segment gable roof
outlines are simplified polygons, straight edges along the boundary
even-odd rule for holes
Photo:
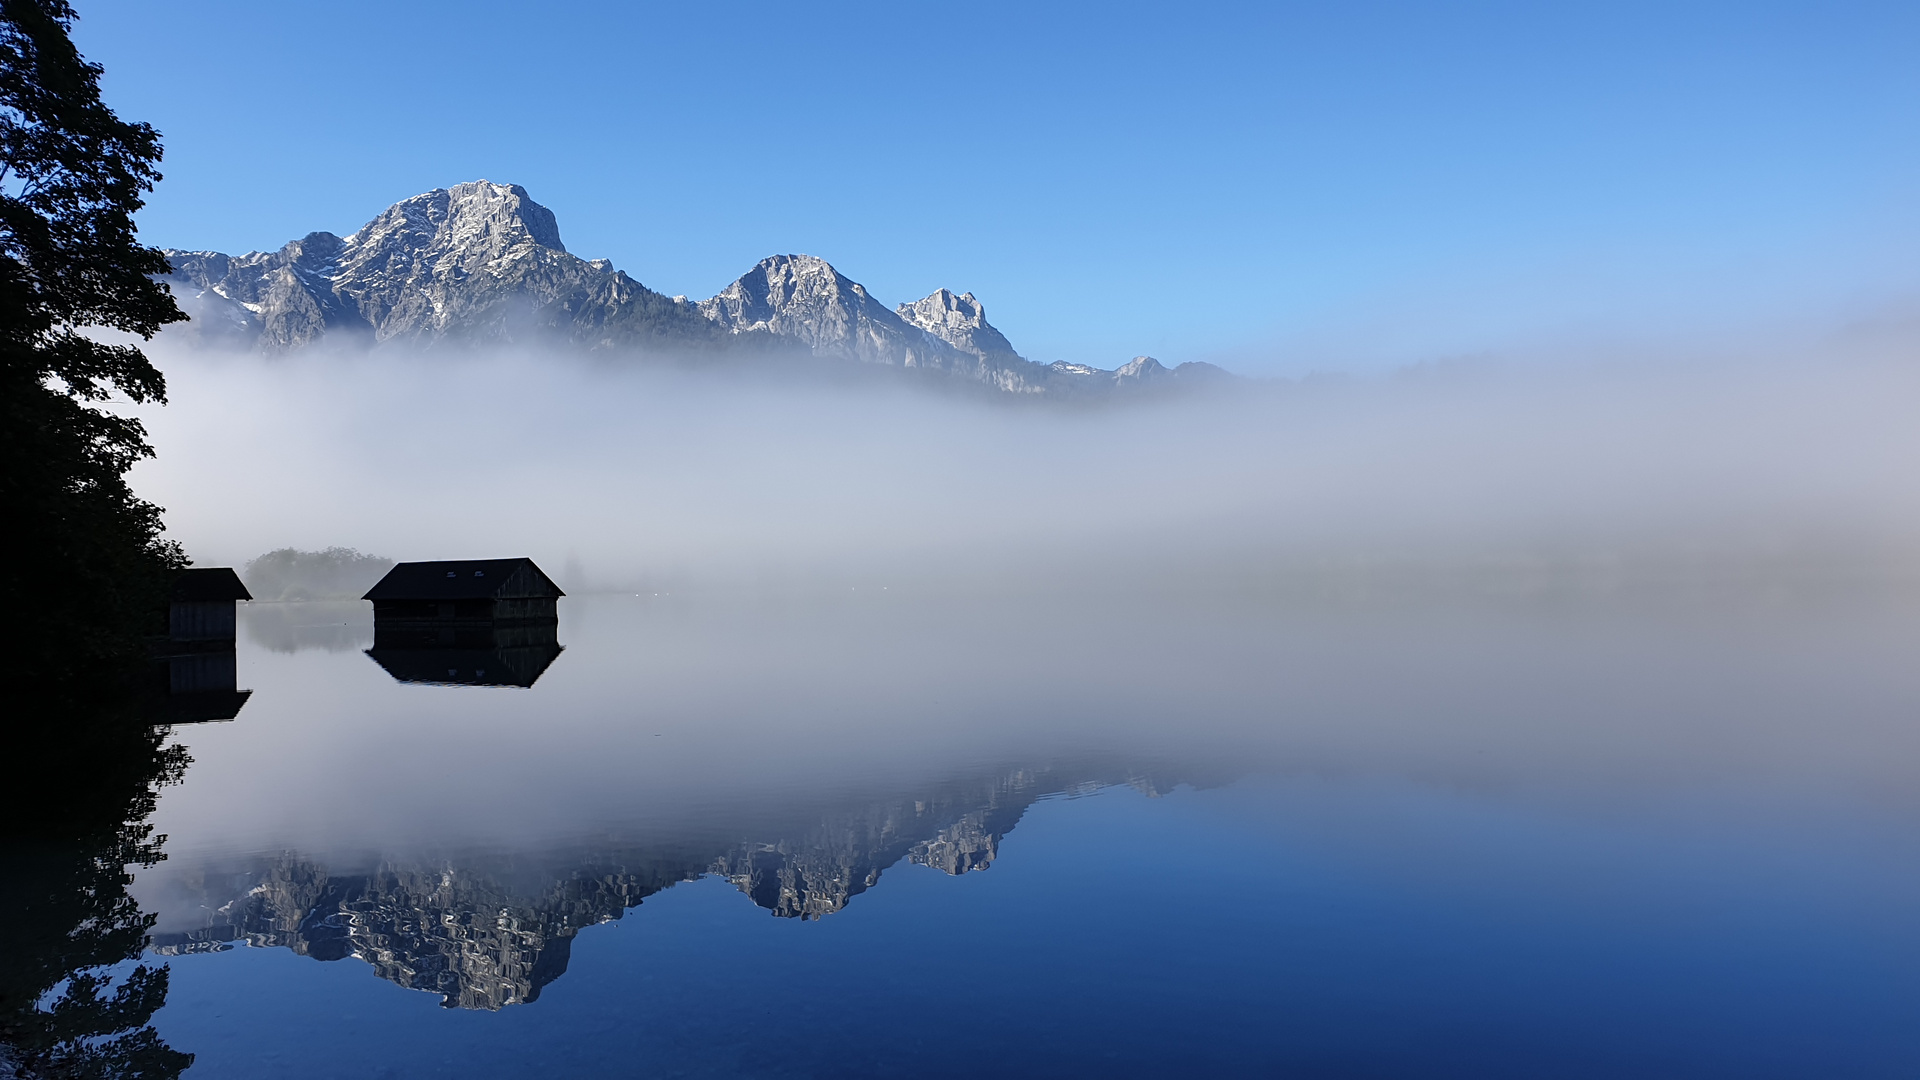
[[[231,567],[186,568],[178,572],[173,581],[170,599],[174,602],[190,602],[252,600],[251,594]]]
[[[487,599],[565,596],[564,592],[527,557],[506,559],[405,562],[396,565],[363,596],[368,600],[438,600]]]

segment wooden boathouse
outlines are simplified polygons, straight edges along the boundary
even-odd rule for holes
[[[531,686],[563,649],[557,642],[557,600],[566,594],[529,558],[399,563],[363,597],[374,604],[375,642],[367,654],[399,681],[446,685]]]
[[[170,596],[168,639],[172,642],[225,642],[230,650],[236,635],[236,601],[251,601],[251,594],[231,567],[185,568],[175,575]]]

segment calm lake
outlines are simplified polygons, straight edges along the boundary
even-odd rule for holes
[[[375,658],[369,604],[242,604],[237,670],[251,696],[234,720],[175,727],[193,761],[151,817],[167,858],[136,871],[130,894],[152,919],[146,962],[172,971],[154,1027],[200,1077],[1215,1075],[1330,1077],[1916,1077],[1920,1069],[1920,594],[1908,587],[1826,581],[1405,581],[1332,588],[993,591],[875,582],[718,593],[571,596],[561,601],[558,656]]]

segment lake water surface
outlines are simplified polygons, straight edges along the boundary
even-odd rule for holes
[[[194,761],[153,815],[168,858],[137,872],[131,894],[153,918],[147,962],[170,965],[169,995],[152,1024],[201,1077],[1231,1075],[1326,1077],[1915,1077],[1920,1067],[1920,603],[1909,588],[1802,580],[1784,583],[1396,583],[1336,588],[1002,591],[878,582],[751,592],[576,596],[561,601],[560,652],[529,686],[472,685],[485,657],[403,682],[374,658],[366,604],[253,604],[243,611],[237,670],[252,696],[235,720],[174,729]]]

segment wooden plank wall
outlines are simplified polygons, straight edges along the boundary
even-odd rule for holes
[[[170,606],[169,637],[177,641],[231,640],[236,636],[236,617],[235,600],[176,602]]]

